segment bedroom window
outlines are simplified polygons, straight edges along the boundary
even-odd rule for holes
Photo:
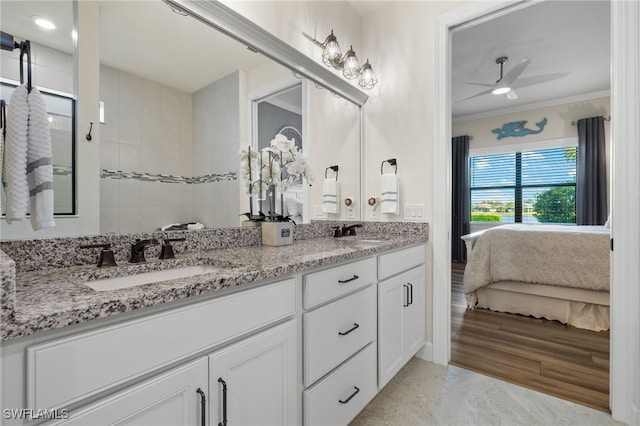
[[[471,218],[472,222],[533,223],[576,223],[575,206],[577,146],[556,148],[474,156],[470,157],[470,176]]]

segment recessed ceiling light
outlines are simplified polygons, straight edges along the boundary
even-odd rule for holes
[[[56,26],[49,20],[45,18],[38,16],[31,16],[32,20],[39,26],[43,28],[48,30],[52,30],[56,28]]]

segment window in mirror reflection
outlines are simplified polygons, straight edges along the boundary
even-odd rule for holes
[[[72,95],[39,87],[41,93],[46,104],[51,133],[54,180],[54,215],[75,215],[75,173],[73,167],[75,155],[75,132],[74,101]],[[7,108],[11,108],[8,102],[18,83],[3,79],[0,85],[0,92],[1,98],[7,100]],[[2,209],[2,216],[6,214],[6,206],[3,202]],[[6,199],[3,187],[2,192],[2,198]]]

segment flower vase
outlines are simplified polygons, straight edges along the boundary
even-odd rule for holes
[[[293,242],[293,223],[288,222],[265,221],[261,223],[262,240],[262,244],[268,246],[278,246],[291,245]]]

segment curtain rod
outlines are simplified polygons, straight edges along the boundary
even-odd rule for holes
[[[603,116],[604,121],[609,121],[611,120],[611,116],[607,116],[605,117]],[[571,124],[573,126],[577,125],[577,121],[572,121]]]

